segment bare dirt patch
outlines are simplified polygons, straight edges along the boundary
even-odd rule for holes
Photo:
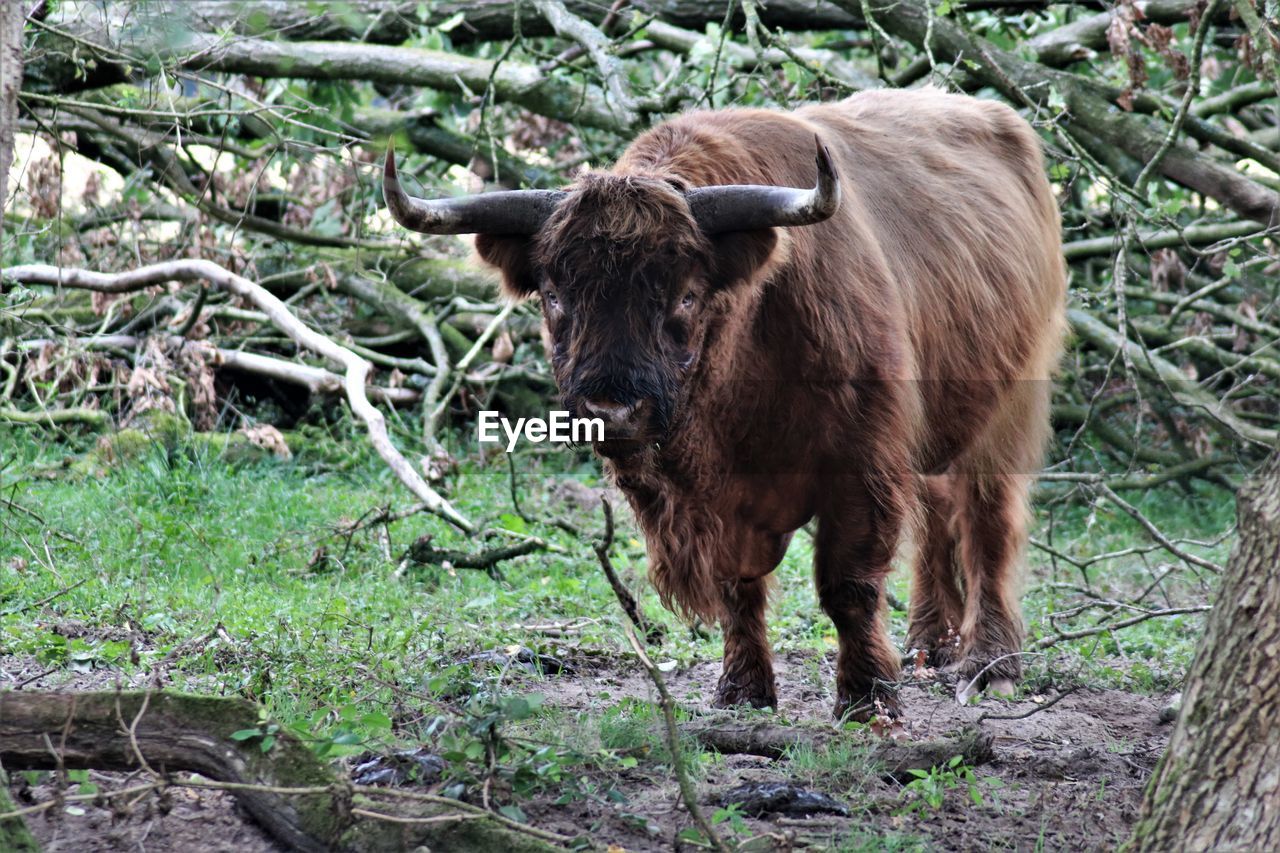
[[[824,789],[821,779],[800,779],[788,760],[733,754],[714,764],[701,783],[702,801],[713,809],[724,792],[746,782],[798,782],[847,803],[851,816],[825,815],[809,819],[780,816],[745,821],[753,833],[773,837],[776,846],[873,846],[888,834],[913,838],[933,849],[1113,849],[1128,836],[1146,782],[1167,741],[1170,727],[1158,719],[1165,700],[1118,691],[1080,689],[1063,696],[1051,690],[1023,701],[987,699],[975,706],[958,706],[948,686],[911,683],[902,689],[904,737],[919,740],[947,738],[970,724],[992,734],[996,759],[977,768],[979,782],[984,804],[975,806],[964,786],[947,792],[940,808],[905,813],[902,786],[870,770],[860,784]],[[673,850],[677,833],[691,823],[678,803],[675,781],[639,772],[624,786],[630,802],[610,809],[594,803],[536,810],[539,819],[567,832],[567,818],[596,826],[595,837],[634,850]],[[620,663],[616,666],[580,667],[577,677],[547,679],[536,686],[550,706],[585,712],[625,698],[656,700],[645,674]],[[834,657],[795,653],[778,659],[779,720],[805,725],[829,725]],[[706,708],[720,670],[718,661],[705,661],[667,676],[672,693],[692,709]],[[644,815],[651,831],[632,815]]]

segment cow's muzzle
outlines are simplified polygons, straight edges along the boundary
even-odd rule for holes
[[[643,447],[649,439],[649,418],[652,407],[648,401],[622,402],[599,397],[583,399],[579,403],[579,416],[600,419],[604,425],[604,440],[595,442],[593,447],[602,455],[613,458],[630,455]]]

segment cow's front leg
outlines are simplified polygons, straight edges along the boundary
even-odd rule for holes
[[[724,653],[722,673],[718,683],[713,706],[719,708],[746,706],[755,708],[776,707],[776,690],[765,620],[765,610],[767,602],[767,580],[763,577],[749,579],[735,579],[722,582]]]
[[[903,519],[903,489],[898,479],[885,477],[840,490],[840,498],[820,514],[815,545],[815,577],[820,604],[836,626],[838,637],[835,716],[864,722],[878,714],[896,716],[899,708],[895,691],[900,669],[900,656],[889,639],[884,619],[884,589]]]

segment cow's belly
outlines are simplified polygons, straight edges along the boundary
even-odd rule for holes
[[[922,409],[925,425],[923,440],[917,452],[917,466],[920,473],[930,474],[939,473],[965,453],[982,432],[1009,392],[1012,382],[986,379],[945,379],[941,380],[920,380]]]

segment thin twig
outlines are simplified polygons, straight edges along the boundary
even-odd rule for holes
[[[693,783],[686,766],[675,714],[676,705],[657,666],[652,662],[631,626],[624,622],[623,629],[628,640],[658,691],[660,698],[660,706],[663,713],[664,730],[682,800],[707,843],[721,853],[729,853],[730,848],[720,837],[702,812]]]
[[[660,644],[664,633],[662,626],[649,623],[642,614],[635,598],[618,576],[608,555],[614,539],[614,519],[611,505],[607,498],[602,497],[601,502],[605,520],[605,531],[602,539],[592,545],[602,569],[622,608],[633,625],[646,637],[646,641],[655,644]]]

